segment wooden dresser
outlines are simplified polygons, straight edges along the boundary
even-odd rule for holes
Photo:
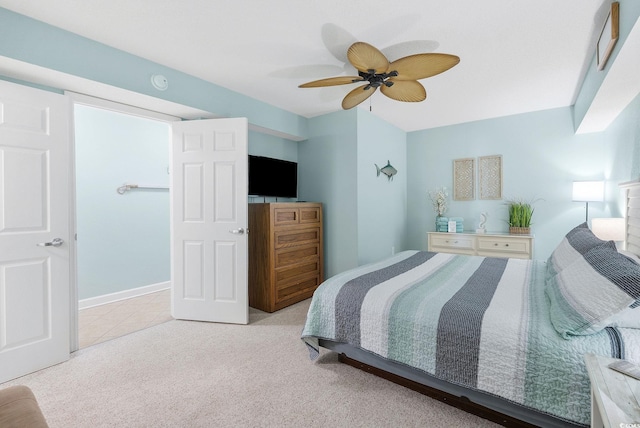
[[[272,312],[310,297],[323,279],[323,240],[322,203],[295,202],[293,203],[249,203],[249,269],[248,273],[250,306],[267,312]]]
[[[492,233],[478,234],[470,232],[462,233],[428,232],[428,251],[484,256],[485,257],[504,257],[511,258],[532,259],[534,239],[533,235],[520,235],[504,233]]]

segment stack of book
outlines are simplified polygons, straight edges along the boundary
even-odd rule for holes
[[[441,216],[436,218],[436,232],[449,232],[448,225],[449,221],[456,221],[456,228],[455,232],[459,233],[463,232],[463,218],[459,217],[443,217]]]

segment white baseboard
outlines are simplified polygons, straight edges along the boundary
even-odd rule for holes
[[[163,282],[154,284],[109,294],[86,299],[79,300],[78,305],[79,310],[127,299],[140,296],[151,293],[168,289],[172,286],[170,281]]]

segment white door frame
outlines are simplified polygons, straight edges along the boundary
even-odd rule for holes
[[[71,136],[70,147],[70,187],[69,191],[70,199],[69,216],[71,236],[75,237],[77,232],[76,225],[76,199],[75,188],[76,184],[75,143],[75,126],[74,105],[84,105],[104,109],[116,112],[170,123],[182,120],[182,118],[137,107],[73,92],[64,91],[71,98],[70,109],[70,132]],[[79,350],[78,323],[78,295],[77,272],[77,239],[70,243],[70,312],[70,353]]]

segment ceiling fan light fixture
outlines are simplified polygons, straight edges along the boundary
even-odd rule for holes
[[[380,87],[384,95],[394,100],[406,102],[419,102],[426,99],[426,93],[424,88],[417,80],[437,75],[459,64],[460,58],[449,54],[429,53],[417,54],[407,56],[390,63],[384,55],[376,48],[364,42],[356,42],[349,47],[347,54],[349,61],[358,71],[359,77],[344,76],[324,79],[299,85],[299,87],[314,87],[329,86],[360,82],[368,82],[368,84],[355,89],[348,93],[343,100],[342,105],[343,109],[351,109],[368,98]],[[392,88],[395,83],[400,83],[396,87]],[[364,93],[373,88],[371,92]]]

